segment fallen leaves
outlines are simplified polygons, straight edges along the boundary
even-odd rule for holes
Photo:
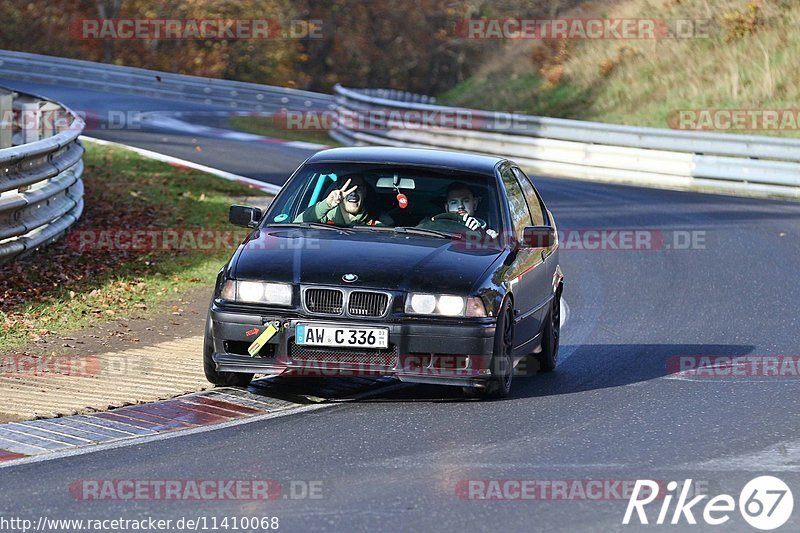
[[[44,343],[49,335],[61,330],[77,319],[107,321],[133,313],[138,316],[154,307],[154,302],[179,293],[187,283],[211,282],[185,273],[185,268],[192,266],[192,251],[187,251],[177,259],[174,251],[124,249],[115,247],[81,250],[76,237],[107,229],[155,230],[178,227],[183,228],[225,226],[225,210],[219,207],[219,194],[242,194],[229,183],[204,177],[193,170],[175,168],[106,149],[89,148],[84,159],[85,211],[68,236],[24,259],[0,265],[0,339],[31,339]],[[55,339],[56,346],[66,341]]]

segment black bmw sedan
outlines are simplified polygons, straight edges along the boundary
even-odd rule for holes
[[[395,376],[403,381],[462,386],[470,396],[504,398],[509,392],[516,367],[524,359],[527,371],[552,371],[558,355],[563,277],[558,261],[558,239],[555,223],[531,180],[514,162],[495,157],[421,149],[371,147],[329,149],[313,155],[296,170],[264,213],[256,207],[231,206],[230,222],[253,229],[218,275],[205,329],[204,368],[207,379],[217,385],[246,386],[255,374],[303,376]]]

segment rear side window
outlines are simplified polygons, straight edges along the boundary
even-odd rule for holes
[[[545,217],[542,203],[536,191],[527,176],[518,168],[514,168],[513,170],[522,189],[533,221],[533,225],[541,226],[545,224]]]
[[[521,240],[523,236],[523,231],[526,226],[531,226],[532,224],[530,213],[522,190],[510,168],[502,172],[501,176],[508,196],[509,208],[514,229],[515,238]]]

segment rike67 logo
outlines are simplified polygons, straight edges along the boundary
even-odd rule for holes
[[[733,496],[726,494],[717,495],[703,502],[710,495],[702,494],[689,499],[692,483],[692,479],[686,479],[682,486],[675,481],[670,481],[666,486],[666,494],[659,493],[663,485],[651,480],[636,480],[622,523],[625,525],[636,524],[636,518],[639,524],[687,524],[696,525],[698,516],[708,525],[715,526],[723,525],[730,521],[737,508],[743,519],[751,526],[760,530],[773,530],[785,524],[790,518],[793,508],[793,496],[791,490],[781,479],[771,476],[760,476],[749,481],[740,492],[737,503]],[[657,517],[653,523],[652,511],[649,517],[644,508],[657,500],[661,503],[660,507],[656,504],[651,510],[659,509]],[[678,496],[673,508],[671,502]]]

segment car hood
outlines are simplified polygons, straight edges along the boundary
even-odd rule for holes
[[[454,240],[406,234],[359,230],[344,232],[329,230],[289,228],[263,228],[253,232],[239,248],[232,261],[232,277],[237,279],[333,285],[392,290],[408,290],[444,293],[467,294],[504,251],[494,247],[468,246],[465,240]],[[354,283],[344,283],[342,277],[351,273],[358,277]]]

